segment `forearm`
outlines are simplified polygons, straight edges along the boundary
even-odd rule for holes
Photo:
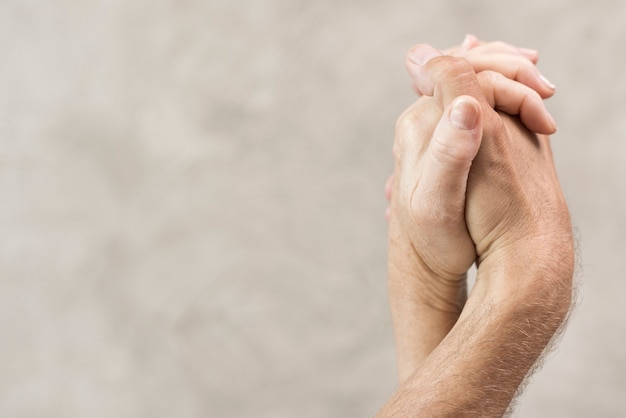
[[[467,295],[465,278],[461,277],[454,281],[443,281],[416,262],[410,248],[398,241],[391,239],[389,244],[388,279],[389,298],[396,344],[399,383],[404,382],[421,365],[424,360],[440,343],[456,323],[463,308]]]
[[[557,273],[550,269],[532,271],[532,278],[527,272],[511,274],[509,270],[506,277],[486,277],[487,272],[479,271],[479,276],[460,318],[450,332],[413,375],[408,378],[378,416],[502,416],[506,412],[520,385],[567,316],[571,297],[571,270],[566,269]],[[500,287],[494,292],[493,286],[499,286],[504,281],[511,283],[526,283],[516,291]]]

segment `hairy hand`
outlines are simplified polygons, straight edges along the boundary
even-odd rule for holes
[[[450,301],[454,306],[446,306],[448,302],[446,290],[457,291],[456,287],[474,261],[476,255],[473,242],[466,227],[464,214],[466,186],[471,164],[478,151],[482,134],[480,127],[480,109],[474,98],[468,96],[460,97],[443,110],[432,99],[424,97],[414,104],[399,118],[396,131],[395,150],[396,160],[394,190],[391,195],[390,240],[391,247],[405,249],[399,254],[391,253],[390,261],[402,269],[414,270],[437,284],[431,288],[436,294],[424,295],[433,304],[442,303],[441,309],[458,309],[457,300]]]
[[[529,132],[522,105],[519,118],[496,112],[490,99],[500,95],[489,91],[503,86],[485,82],[466,59],[443,55],[429,46],[421,45],[413,49],[416,89],[425,95],[399,119],[396,140],[396,167],[391,196],[390,236],[390,292],[394,322],[403,325],[395,335],[399,343],[400,364],[405,383],[383,410],[381,416],[425,415],[432,416],[501,416],[507,409],[520,384],[565,318],[570,303],[573,262],[573,243],[569,216],[556,175],[548,137]],[[477,283],[459,316],[441,316],[419,309],[420,303],[449,307],[455,303],[454,280],[470,257],[463,251],[471,245],[479,263]],[[420,341],[425,338],[431,339],[427,358]],[[537,111],[535,122],[550,120]],[[420,300],[410,300],[415,296],[406,289],[416,290]],[[534,91],[525,84],[520,92]],[[415,352],[419,352],[422,360],[417,363]]]
[[[389,291],[398,351],[399,375],[401,382],[438,345],[458,319],[467,299],[465,274],[477,257],[475,240],[479,232],[467,228],[467,186],[484,137],[482,130],[482,114],[489,114],[493,120],[495,108],[520,117],[521,121],[533,132],[553,133],[555,129],[554,122],[545,108],[541,95],[519,80],[541,79],[524,64],[536,62],[536,53],[519,51],[510,45],[499,43],[480,44],[466,46],[474,57],[491,53],[491,69],[476,73],[469,60],[450,56],[426,45],[415,46],[407,56],[407,67],[414,80],[414,87],[424,95],[398,119],[394,147],[395,169],[386,186],[386,194],[391,203],[387,213],[389,224]],[[518,63],[518,71],[510,71],[510,60],[502,60],[506,54],[523,58]],[[515,79],[507,78],[494,70],[508,71]],[[441,59],[437,66],[428,63]],[[503,126],[500,120],[496,126]]]
[[[444,103],[448,104],[463,90],[465,81],[461,78],[447,77],[423,70],[423,64],[434,57],[441,56],[441,52],[425,45],[418,45],[411,50],[407,58],[407,67],[413,77],[415,90],[431,97],[423,97],[400,117],[397,125],[394,152],[396,159],[396,171],[386,184],[386,195],[390,201],[395,191],[402,194],[397,205],[402,227],[396,228],[390,227],[390,231],[401,230],[410,243],[406,248],[412,247],[422,271],[429,273],[445,287],[455,285],[462,290],[463,286],[459,284],[477,255],[465,224],[465,189],[468,174],[480,136],[473,141],[464,141],[461,133],[447,132],[453,142],[448,143],[433,136],[435,124],[441,119]],[[548,113],[539,94],[524,83],[507,78],[494,70],[500,70],[519,75],[522,80],[540,80],[530,70],[534,58],[525,56],[512,46],[502,43],[470,45],[473,57],[489,57],[492,70],[483,70],[476,75],[480,89],[473,95],[483,98],[489,106],[501,109],[511,114],[519,114],[523,122],[536,132],[553,133],[555,128],[554,122]],[[442,81],[435,92],[435,81],[437,77]],[[459,300],[448,301],[459,306]],[[512,71],[511,62],[518,66]],[[454,115],[461,115],[458,108]],[[503,58],[511,56],[513,60]],[[463,154],[459,157],[455,152]]]
[[[574,264],[574,251],[572,230],[568,209],[560,187],[553,161],[549,136],[532,134],[515,118],[505,115],[485,115],[485,126],[481,149],[473,164],[468,183],[466,209],[466,219],[469,232],[476,247],[480,280],[510,276],[510,272],[524,272],[531,279],[526,283],[510,283],[506,280],[497,287],[503,291],[502,297],[506,298],[512,293],[520,293],[524,290],[536,291],[541,288],[547,304],[563,300],[565,311],[569,306],[569,297],[562,299],[562,294],[569,294]]]
[[[559,257],[566,276],[570,276],[573,263],[573,247],[570,221],[567,209],[555,171],[548,137],[532,133],[515,118],[501,115],[493,111],[489,98],[499,96],[485,91],[485,86],[498,86],[498,84],[477,83],[481,75],[474,76],[473,68],[458,58],[440,56],[435,49],[425,45],[415,48],[412,55],[417,56],[414,81],[418,90],[427,95],[432,95],[433,100],[443,108],[455,98],[459,91],[472,91],[481,86],[484,96],[474,95],[482,104],[484,127],[481,148],[471,163],[471,171],[467,185],[467,199],[463,208],[468,232],[475,247],[480,267],[493,269],[505,268],[502,257],[506,257],[510,268],[526,268],[530,265],[544,268],[543,258],[553,259],[549,249],[557,249],[563,256]],[[524,86],[530,97],[537,93]],[[457,236],[459,240],[466,241],[467,236]],[[524,262],[517,261],[526,254]],[[536,262],[530,263],[533,256]],[[541,255],[548,256],[537,259]],[[463,89],[455,87],[462,85]]]

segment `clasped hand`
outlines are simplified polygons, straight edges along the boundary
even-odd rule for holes
[[[510,301],[512,296],[539,291],[561,300],[560,294],[570,290],[566,282],[550,278],[571,277],[573,266],[573,243],[569,215],[555,171],[548,135],[555,132],[556,126],[542,100],[554,94],[554,87],[536,68],[537,52],[501,43],[483,43],[469,36],[462,45],[445,53],[426,45],[415,46],[407,56],[407,66],[415,89],[422,96],[398,118],[393,151],[396,168],[385,189],[390,202],[387,214],[389,225],[389,288],[398,344],[401,380],[409,375],[450,330],[467,304],[480,305],[487,298],[494,303]],[[479,271],[476,287],[468,299],[466,291],[466,272],[476,261]],[[432,319],[429,324],[405,318],[411,316]],[[514,281],[508,273],[529,270],[528,276],[516,274]]]

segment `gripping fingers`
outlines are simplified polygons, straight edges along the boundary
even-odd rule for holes
[[[415,46],[409,53],[407,59],[407,67],[418,92],[425,95],[435,95],[445,107],[460,95],[469,95],[481,100],[487,99],[489,105],[510,114],[520,115],[520,119],[529,130],[542,134],[551,134],[555,132],[556,125],[544,106],[541,93],[535,90],[542,89],[545,97],[554,92],[539,78],[539,72],[526,58],[504,54],[487,54],[488,60],[482,61],[480,56],[476,56],[473,64],[464,59],[441,55],[441,51],[435,49],[428,45],[423,44]],[[474,69],[479,72],[478,76],[474,73]]]
[[[464,57],[472,66],[477,73],[488,70],[498,72],[511,79],[526,85],[536,91],[543,98],[551,97],[554,93],[555,89],[554,85],[548,81],[530,61],[524,57],[505,53],[490,53],[488,54],[469,54]]]
[[[483,71],[477,75],[480,84],[484,95],[490,105],[495,108],[512,115],[519,115],[522,122],[530,131],[540,134],[550,135],[556,131],[556,125],[552,117],[547,110],[544,102],[537,92],[525,85],[510,79],[497,72],[491,71]]]
[[[528,59],[534,64],[536,64],[538,60],[538,50],[519,47],[501,41],[489,42],[484,42],[477,39],[474,35],[468,34],[465,38],[461,45],[446,50],[446,54],[455,56],[464,57],[470,54],[474,55],[479,54],[501,53],[522,56]]]
[[[421,44],[412,48],[407,55],[407,68],[414,84],[416,91],[420,94],[436,97],[441,100],[444,107],[457,97],[463,94],[481,98],[482,96],[474,70],[468,62],[464,59],[445,55],[440,51],[427,44]]]
[[[483,54],[504,53],[511,55],[524,57],[536,65],[539,56],[537,50],[519,47],[500,41],[496,42],[484,43],[478,44],[472,48],[468,49],[462,56]]]

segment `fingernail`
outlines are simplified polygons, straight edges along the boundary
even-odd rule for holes
[[[458,99],[452,106],[449,117],[450,121],[457,129],[466,130],[471,130],[475,129],[478,119],[478,111],[475,104],[465,99]]]
[[[551,89],[555,90],[554,89],[557,87],[547,79],[544,75],[540,74],[540,78],[543,83]]]
[[[555,120],[551,114],[546,110],[545,112],[552,125],[553,128],[556,132],[557,128],[557,125]]]
[[[442,52],[428,45],[421,45],[417,47],[410,51],[409,56],[410,60],[417,65],[422,65],[426,64],[430,60],[438,56],[442,56],[443,54]]]

